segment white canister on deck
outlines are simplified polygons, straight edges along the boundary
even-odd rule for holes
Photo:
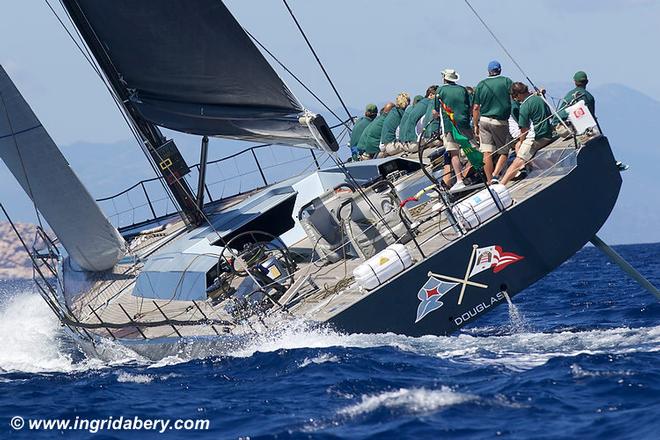
[[[454,206],[452,212],[456,219],[461,223],[463,227],[469,230],[478,226],[498,213],[499,209],[494,198],[498,199],[501,208],[505,209],[512,205],[513,201],[507,188],[501,184],[490,185],[490,190],[485,188]]]
[[[403,244],[396,243],[389,246],[354,269],[353,275],[358,285],[365,289],[370,290],[377,287],[412,265],[413,261],[411,254]]]

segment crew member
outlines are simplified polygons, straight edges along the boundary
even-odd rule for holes
[[[433,111],[437,109],[435,106],[437,102],[436,97],[437,91],[440,86],[435,86],[436,89],[430,97],[426,111],[426,112],[422,120],[423,122],[423,133],[422,138],[425,144],[426,144],[433,138],[435,134],[440,132],[440,124],[438,119],[433,117]],[[429,147],[435,147],[441,145],[441,140],[437,140],[432,143]]]
[[[404,114],[400,126],[399,138],[403,145],[404,150],[410,153],[417,152],[419,147],[417,141],[418,137],[417,126],[419,122],[425,114],[437,90],[437,86],[430,86],[426,91],[425,96],[417,95],[413,101],[413,105],[408,108]]]
[[[587,75],[584,71],[579,71],[574,74],[573,78],[575,86],[576,87],[567,93],[563,100],[563,104],[560,106],[559,115],[562,119],[566,119],[568,115],[565,108],[583,100],[592,115],[595,119],[595,100],[592,94],[585,89],[589,81]]]
[[[389,113],[394,106],[394,104],[390,102],[385,105],[381,110],[379,115],[365,128],[358,143],[358,149],[363,152],[362,159],[370,159],[376,157],[380,151],[379,147],[383,125],[388,113]]]
[[[511,114],[511,103],[510,90],[513,83],[511,79],[501,74],[501,64],[497,61],[491,61],[488,65],[488,77],[480,82],[475,89],[473,111],[474,131],[480,142],[480,150],[484,156],[484,170],[488,183],[492,182],[493,176],[498,177],[506,164],[512,139],[509,130],[508,120]],[[496,165],[494,165],[494,156],[498,156]]]
[[[365,109],[365,114],[354,124],[349,143],[350,150],[354,161],[358,160],[359,156],[362,152],[359,151],[358,144],[361,136],[364,130],[376,117],[378,113],[377,105],[373,104],[368,104]]]
[[[410,103],[410,97],[408,93],[402,92],[395,99],[396,104],[393,110],[389,112],[384,122],[381,135],[380,145],[381,157],[393,156],[402,152],[402,145],[397,139],[397,131],[404,113]]]
[[[537,94],[530,94],[528,87],[524,84],[519,82],[514,82],[511,88],[511,95],[513,99],[521,103],[520,108],[520,114],[518,124],[520,128],[519,146],[517,150],[517,155],[505,174],[501,182],[503,184],[508,183],[540,149],[548,145],[552,139],[551,110],[545,102],[543,98]],[[528,136],[530,128],[533,124],[534,136]]]
[[[439,120],[441,112],[443,118],[442,122],[444,126],[443,142],[450,157],[451,164],[456,178],[456,182],[451,189],[453,191],[458,191],[465,188],[463,181],[462,169],[460,157],[460,146],[455,140],[452,133],[451,128],[452,123],[446,112],[442,111],[441,102],[452,111],[456,129],[470,140],[474,137],[470,125],[470,99],[469,94],[466,88],[455,83],[460,79],[460,75],[454,69],[446,69],[442,72],[444,85],[438,89],[438,92],[434,101],[434,108],[440,109],[440,111],[433,110],[433,117]]]

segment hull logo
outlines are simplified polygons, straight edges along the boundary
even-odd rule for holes
[[[465,291],[468,286],[486,289],[487,285],[471,281],[470,278],[491,268],[494,273],[498,273],[510,265],[525,258],[512,252],[505,252],[500,246],[494,245],[481,248],[474,244],[472,252],[468,261],[467,268],[463,279],[429,272],[429,279],[418,292],[417,296],[420,301],[417,312],[415,324],[432,312],[442,307],[444,303],[441,299],[454,288],[461,284],[461,290],[458,300],[458,305],[462,303]]]

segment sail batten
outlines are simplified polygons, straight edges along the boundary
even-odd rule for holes
[[[188,133],[261,141],[276,141],[280,138],[295,143],[310,143],[312,135],[297,122],[303,108],[221,0],[63,0],[66,8],[82,13],[71,15],[76,20],[86,20],[81,24],[93,29],[93,38],[98,39],[117,74],[130,92],[132,102],[144,118],[153,124]]]

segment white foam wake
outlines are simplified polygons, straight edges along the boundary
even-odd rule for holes
[[[568,331],[549,333],[523,331],[515,334],[491,336],[473,336],[468,334],[446,337],[428,336],[416,338],[390,334],[342,334],[326,327],[296,321],[284,323],[280,329],[273,330],[230,344],[221,339],[202,345],[196,342],[165,357],[157,362],[149,361],[123,346],[108,341],[103,348],[103,360],[82,356],[70,340],[64,334],[56,318],[41,299],[35,294],[21,293],[3,300],[0,310],[0,371],[43,372],[73,372],[126,364],[148,365],[155,368],[216,356],[250,357],[259,352],[313,348],[321,349],[333,347],[368,348],[387,346],[408,352],[472,363],[501,366],[515,370],[522,370],[541,365],[553,358],[575,356],[581,354],[617,354],[660,351],[660,326],[636,328],[620,328],[585,331]],[[337,362],[335,358],[327,357],[321,352],[314,358],[301,362],[306,366],[312,363]]]
[[[340,362],[340,358],[336,356],[327,353],[323,353],[318,356],[310,358],[305,358],[299,365],[300,368],[304,368],[310,365],[314,364],[318,365],[326,363],[336,363]]]
[[[346,407],[338,411],[338,415],[353,417],[375,411],[382,408],[416,414],[433,412],[445,407],[459,404],[470,401],[475,400],[476,396],[456,392],[443,385],[439,390],[430,390],[423,388],[412,388],[410,389],[402,388],[398,390],[384,392],[377,394],[361,396],[361,401],[355,404]]]
[[[390,346],[407,352],[481,364],[499,365],[514,370],[523,370],[542,365],[552,358],[575,356],[581,354],[618,354],[640,352],[660,352],[660,326],[635,328],[621,328],[580,331],[566,331],[551,333],[520,331],[514,334],[491,336],[474,336],[466,334],[445,337],[427,336],[416,338],[391,334],[342,334],[324,327],[316,327],[301,323],[293,324],[282,330],[257,336],[251,339],[247,344],[224,353],[228,357],[249,357],[258,352],[271,352],[284,349],[344,347],[359,348],[369,348],[383,346]]]
[[[474,336],[467,334],[446,337],[428,336],[414,338],[395,334],[342,334],[326,327],[302,322],[288,322],[283,328],[271,330],[248,338],[239,342],[228,343],[222,339],[202,345],[198,342],[172,353],[158,361],[150,364],[150,368],[158,368],[204,358],[220,356],[246,358],[259,353],[311,348],[320,349],[336,347],[349,348],[370,348],[388,346],[407,352],[476,364],[501,366],[513,370],[524,370],[545,364],[548,360],[558,357],[569,357],[581,354],[616,354],[660,351],[660,326],[636,328],[620,328],[584,331],[566,331],[554,333],[526,332],[492,336]],[[336,358],[321,352],[313,358],[303,360],[299,367],[304,367],[313,363],[338,362]]]

